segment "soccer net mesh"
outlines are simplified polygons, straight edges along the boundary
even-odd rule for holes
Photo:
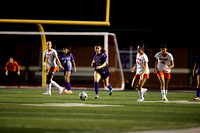
[[[8,58],[12,56],[16,61],[18,61],[21,66],[21,85],[41,85],[42,73],[42,44],[40,35],[45,35],[47,41],[52,41],[53,48],[57,50],[58,54],[62,53],[62,48],[68,46],[72,54],[74,55],[77,68],[77,72],[75,73],[73,72],[71,76],[71,83],[72,89],[77,88],[88,89],[93,88],[94,84],[94,79],[93,75],[94,71],[94,68],[90,66],[91,62],[93,58],[91,53],[94,53],[94,45],[100,42],[106,51],[107,57],[107,61],[111,75],[110,78],[110,82],[114,90],[120,90],[124,89],[124,77],[120,60],[117,41],[115,34],[111,33],[103,32],[20,32],[0,31],[0,38],[4,44],[6,51],[10,51],[10,53],[5,53],[1,59],[1,62],[4,62],[4,64],[8,61]],[[64,80],[62,71],[60,71],[55,73],[54,80],[61,85],[64,86]],[[100,83],[100,88],[104,88],[102,79]],[[2,74],[4,65],[1,66],[1,70]]]

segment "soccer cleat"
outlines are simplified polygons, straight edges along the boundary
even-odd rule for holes
[[[145,88],[142,89],[143,93],[143,97],[147,96],[146,95],[147,89]]]
[[[168,99],[166,98],[162,98],[162,101],[164,101],[168,102]]]
[[[136,101],[139,102],[143,102],[144,100],[144,98],[140,98]]]
[[[195,97],[194,100],[196,101],[200,101],[200,98],[199,97]]]
[[[61,87],[59,89],[59,94],[61,95],[64,89],[65,88]]]
[[[65,89],[63,92],[67,94],[68,90]]]
[[[97,95],[96,94],[95,99],[98,99],[100,97]]]
[[[72,91],[70,90],[65,93],[67,94],[72,94]]]
[[[48,92],[42,93],[44,95],[51,95],[51,91],[50,93]]]
[[[109,94],[111,97],[112,93],[112,90],[109,90]]]

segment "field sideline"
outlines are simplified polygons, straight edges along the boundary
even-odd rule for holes
[[[136,91],[114,91],[112,96],[108,96],[108,91],[99,91],[99,99],[94,99],[94,91],[86,91],[89,97],[86,101],[79,100],[78,95],[81,91],[79,90],[73,91],[73,95],[59,95],[57,90],[52,90],[52,96],[43,96],[42,94],[46,89],[0,89],[0,132],[30,132],[28,133],[36,132],[71,132],[69,133],[81,132],[85,133],[92,132],[98,133],[105,132],[103,133],[116,132],[125,132],[129,133],[137,131],[137,132],[162,130],[161,131],[180,129],[185,130],[192,128],[200,127],[200,102],[196,102],[192,100],[196,93],[186,92],[168,92],[168,98],[171,102],[166,103],[164,102],[160,102],[161,98],[160,92],[148,92],[145,98],[145,102],[140,103],[135,101],[138,99],[138,95]],[[107,106],[109,105],[118,105],[116,106]],[[96,105],[102,105],[97,107]]]

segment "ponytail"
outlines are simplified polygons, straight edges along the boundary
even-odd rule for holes
[[[145,54],[150,55],[151,55],[152,51],[152,50],[147,48],[144,44],[140,44],[137,46],[140,46],[143,50]]]

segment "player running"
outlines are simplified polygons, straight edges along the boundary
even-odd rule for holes
[[[52,48],[52,43],[53,42],[49,41],[47,43],[47,50],[45,50],[44,54],[43,67],[47,66],[46,65],[46,62],[45,62],[47,58],[47,65],[48,69],[47,78],[47,92],[42,94],[45,95],[51,95],[51,85],[52,85],[59,89],[59,94],[61,95],[64,88],[60,86],[54,81],[52,80],[53,78],[54,73],[56,72],[58,68],[57,65],[56,61],[57,61],[61,69],[64,70],[64,68],[62,66],[58,57],[58,55],[55,49]]]
[[[159,51],[155,56],[156,60],[155,64],[155,68],[154,72],[156,73],[158,78],[160,82],[160,86],[162,98],[162,101],[168,101],[167,96],[169,80],[171,79],[171,75],[170,74],[171,70],[174,66],[174,59],[171,53],[167,52],[167,48],[166,45],[162,45],[160,49],[160,53]]]
[[[193,77],[195,76],[196,70],[198,66],[197,77],[197,83],[196,96],[194,99],[194,100],[199,101],[200,101],[200,55],[198,55],[195,60],[195,62],[193,70]]]
[[[150,54],[151,52],[151,51],[147,49],[144,45],[145,44],[142,44],[137,46],[137,53],[138,51],[136,58],[136,63],[131,70],[132,74],[134,72],[137,67],[136,73],[133,79],[131,86],[132,88],[136,88],[136,86],[138,91],[139,97],[140,98],[136,101],[140,102],[144,101],[144,96],[147,90],[147,89],[142,88],[145,83],[147,80],[148,78],[149,80],[150,71],[148,66],[148,62],[149,62],[148,58],[146,54]]]
[[[63,52],[59,57],[60,61],[64,68],[63,73],[64,74],[65,86],[66,90],[65,88],[64,93],[68,94],[72,94],[70,81],[70,77],[73,69],[74,67],[74,72],[76,72],[76,68],[75,59],[73,55],[71,54],[73,53],[70,53],[69,47],[65,47],[63,48]],[[72,64],[73,62],[73,66]]]
[[[98,96],[99,82],[101,78],[104,80],[104,84],[109,90],[109,95],[112,95],[112,87],[110,83],[109,82],[109,77],[110,75],[108,65],[106,62],[107,55],[106,57],[105,51],[102,47],[101,45],[97,45],[94,47],[95,53],[94,55],[93,53],[93,60],[91,64],[91,66],[95,67],[94,76],[94,86],[96,95],[95,97],[97,100]]]

